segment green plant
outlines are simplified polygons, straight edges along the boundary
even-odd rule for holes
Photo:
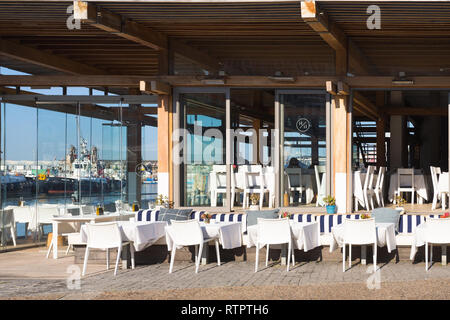
[[[250,200],[252,204],[253,205],[257,205],[259,201],[259,196],[260,198],[259,194],[253,193],[250,196]]]
[[[330,206],[334,206],[335,204],[335,198],[333,196],[329,195],[328,196],[323,198],[323,200],[326,204]]]
[[[406,200],[400,196],[398,195],[394,197],[396,198],[395,199],[397,206],[404,206],[402,205],[406,204]]]

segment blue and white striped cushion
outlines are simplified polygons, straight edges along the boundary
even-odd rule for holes
[[[326,234],[331,233],[331,229],[332,227],[343,223],[344,219],[344,218],[351,219],[360,219],[360,215],[358,214],[350,214],[346,215],[336,214],[328,214],[324,215],[318,215],[315,220],[319,222],[320,233],[322,234]]]
[[[290,218],[292,220],[296,222],[315,222],[316,220],[316,216],[312,214],[292,214]]]
[[[400,215],[399,226],[399,233],[414,233],[417,226],[426,221],[426,217],[422,215],[402,214],[404,215]],[[430,217],[434,217],[432,216],[430,215]]]
[[[160,210],[150,209],[146,209],[148,210],[139,210],[135,215],[135,220],[138,221],[149,221],[147,222],[153,221],[157,221]]]
[[[241,222],[242,229],[241,227],[242,234],[243,233],[247,231],[247,218],[246,214],[239,213],[220,213],[216,214],[213,214],[211,218],[217,220],[215,221],[226,222]]]

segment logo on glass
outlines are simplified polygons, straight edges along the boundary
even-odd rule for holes
[[[310,129],[311,125],[310,121],[308,119],[304,118],[299,118],[296,123],[296,127],[299,132],[304,133],[308,131]]]

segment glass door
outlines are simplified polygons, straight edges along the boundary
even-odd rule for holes
[[[320,207],[324,205],[323,199],[328,193],[330,181],[329,176],[331,164],[328,139],[329,135],[329,114],[330,110],[328,95],[322,91],[280,90],[277,93],[277,109],[280,141],[279,158],[279,203],[281,207]]]

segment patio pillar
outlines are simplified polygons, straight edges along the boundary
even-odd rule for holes
[[[137,167],[142,161],[142,147],[141,143],[142,139],[142,124],[139,122],[127,124],[126,130],[127,138],[127,190],[128,202],[132,203],[136,200],[140,205],[141,197],[141,176],[137,172]],[[129,105],[130,111],[139,112],[140,105]]]
[[[350,155],[351,147],[351,112],[349,112],[349,95],[344,94],[333,96],[331,103],[333,116],[332,118],[333,142],[333,154],[332,154],[334,174],[334,197],[335,195],[338,213],[347,213],[351,208],[351,183],[350,179],[352,178],[351,171],[351,159]]]
[[[169,197],[172,201],[169,171],[170,167],[170,155],[171,135],[169,123],[170,111],[170,100],[168,95],[159,95],[158,100],[158,109],[157,113],[158,119],[158,140],[157,144],[158,146],[158,194]]]

